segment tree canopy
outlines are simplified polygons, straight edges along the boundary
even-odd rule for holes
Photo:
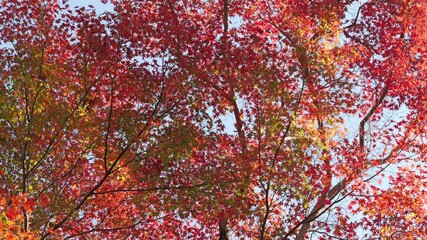
[[[297,0],[110,0],[113,10],[98,14],[95,7],[70,7],[66,1],[28,0],[2,0],[0,9],[0,235],[7,239],[382,239],[424,239],[427,235],[426,189],[427,119],[426,49],[427,43],[427,3],[423,0],[325,0],[321,1]]]

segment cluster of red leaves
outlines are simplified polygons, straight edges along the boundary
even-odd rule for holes
[[[36,231],[32,232],[26,231],[22,228],[24,220],[24,213],[30,215],[33,211],[36,204],[34,200],[27,197],[21,194],[19,195],[10,196],[7,194],[7,190],[0,187],[0,234],[4,239],[11,240],[26,239],[30,240],[33,239],[37,239]]]
[[[94,7],[69,7],[66,1],[3,0],[0,9],[0,163],[1,171],[0,227],[5,238],[78,239],[207,239],[216,238],[303,239],[308,237],[357,239],[363,229],[365,237],[408,238],[425,238],[426,211],[425,187],[427,146],[426,49],[427,41],[425,1],[403,0],[376,1],[236,0],[101,1],[113,5],[112,12],[97,13]],[[419,167],[408,170],[410,162]]]

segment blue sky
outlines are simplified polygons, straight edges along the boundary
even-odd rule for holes
[[[68,3],[69,5],[73,7],[80,6],[84,6],[86,7],[90,5],[93,5],[98,13],[101,13],[105,11],[111,11],[113,8],[114,7],[110,4],[102,4],[100,0],[87,0],[83,1],[79,0],[70,0]]]

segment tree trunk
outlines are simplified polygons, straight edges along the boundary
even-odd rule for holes
[[[227,218],[225,216],[221,216],[219,222],[219,240],[228,240],[228,235],[227,222]]]

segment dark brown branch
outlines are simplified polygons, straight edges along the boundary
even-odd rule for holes
[[[325,208],[325,201],[323,198],[323,202],[318,201],[315,206],[305,218],[300,222],[293,227],[282,239],[287,239],[292,235],[294,234],[297,229],[301,226],[305,224],[309,224],[310,223],[319,217],[334,205],[339,202],[343,200],[347,197],[348,193],[346,195],[330,204]],[[327,194],[328,198],[331,199],[335,198],[345,187],[347,183],[347,181],[345,178],[339,182],[330,189]],[[305,234],[308,230],[307,228],[304,232],[300,230],[296,238],[296,239],[300,240],[304,239]],[[323,211],[320,210],[324,209]]]
[[[227,218],[224,213],[221,217],[220,215],[219,226],[219,240],[228,240],[228,233],[227,222]]]
[[[59,135],[66,127],[67,122],[68,122],[78,109],[86,100],[90,92],[90,90],[91,86],[89,86],[85,91],[82,97],[81,97],[76,105],[69,114],[65,118],[63,122],[63,125],[54,133],[47,146],[42,156],[41,157],[27,173],[27,177],[28,177],[41,165],[44,160],[48,155],[54,144]],[[122,55],[117,61],[113,62],[97,77],[93,83],[94,84],[100,80],[111,68],[112,67],[123,59],[125,55]]]
[[[158,187],[147,188],[129,189],[119,189],[103,191],[95,192],[94,195],[98,195],[114,193],[127,192],[147,192],[165,190],[178,190],[196,188],[206,186],[212,183],[210,182],[204,182],[206,183],[202,183],[188,186],[185,185],[173,187],[166,186]]]
[[[104,154],[103,158],[104,164],[104,169],[106,172],[108,168],[107,164],[108,146],[108,142],[110,131],[111,126],[113,109],[114,87],[114,81],[115,80],[111,79],[110,94],[110,103],[108,116],[106,133],[104,145]]]
[[[160,220],[169,216],[173,214],[169,214],[150,220],[148,220],[144,221],[140,220],[130,225],[112,228],[94,228],[90,230],[86,231],[76,234],[67,237],[64,239],[71,239],[76,237],[81,236],[94,232],[107,232],[118,231],[122,230],[131,229],[139,225],[148,223]],[[123,238],[126,239],[128,238]]]
[[[362,120],[360,123],[359,128],[359,141],[360,151],[364,152],[364,147],[365,129],[365,125],[366,123],[371,117],[381,104],[386,96],[388,92],[389,88],[387,84],[382,90],[380,96],[375,103],[371,108],[367,114]]]
[[[145,131],[151,123],[154,117],[157,112],[159,107],[162,100],[162,94],[160,94],[159,98],[155,105],[149,118],[146,122],[144,126],[123,150],[121,151],[112,164],[107,170],[101,180],[93,187],[86,193],[76,206],[69,211],[61,220],[54,225],[51,231],[43,235],[41,239],[46,239],[54,231],[60,228],[72,215],[74,213],[79,210],[92,195],[94,195],[95,191],[98,190],[112,173],[115,167],[124,155],[137,140]]]
[[[268,221],[268,217],[270,213],[270,210],[271,204],[269,201],[269,195],[270,185],[270,181],[268,181],[267,184],[265,191],[265,202],[264,200],[265,208],[265,212],[262,221],[261,227],[260,240],[264,240],[265,238],[266,226]]]

